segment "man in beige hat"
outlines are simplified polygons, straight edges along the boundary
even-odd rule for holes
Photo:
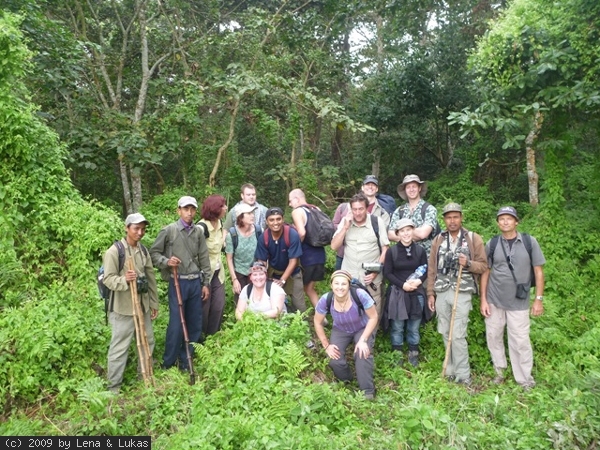
[[[449,378],[461,384],[470,385],[471,381],[467,340],[467,327],[469,319],[469,313],[472,308],[472,295],[478,293],[479,276],[487,270],[487,261],[484,245],[481,236],[462,227],[462,206],[456,203],[449,203],[442,209],[446,230],[437,236],[433,241],[428,264],[428,274],[427,285],[428,305],[431,311],[437,311],[438,319],[438,332],[443,336],[445,347],[447,348],[455,297],[456,306],[449,357],[446,373]],[[461,272],[460,283],[458,279],[459,270]]]
[[[439,225],[437,221],[437,211],[435,207],[421,198],[425,196],[427,189],[427,183],[421,180],[417,175],[412,174],[406,176],[398,187],[398,195],[407,202],[396,209],[391,218],[388,229],[388,236],[390,241],[399,242],[399,237],[395,233],[397,226],[397,222],[403,218],[412,220],[415,225],[413,232],[413,240],[424,248],[429,256],[432,241],[439,229]]]

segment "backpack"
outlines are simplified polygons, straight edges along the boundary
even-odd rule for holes
[[[364,312],[364,306],[360,300],[357,293],[358,289],[363,290],[375,303],[375,301],[364,285],[357,278],[352,278],[350,286],[351,298],[357,306],[359,312],[359,316],[362,316]],[[333,292],[329,292],[327,295],[326,314],[330,314],[332,302],[333,302]]]
[[[271,280],[267,280],[266,283],[266,292],[269,297],[270,297],[271,286],[272,286],[273,281]],[[251,283],[250,282],[247,286],[247,294],[248,300],[250,299],[252,290],[253,290],[253,284]]]
[[[432,239],[439,235],[442,231],[440,226],[437,220],[436,219],[435,224],[435,225],[433,229],[428,238]],[[421,216],[424,221],[425,219],[427,207],[431,205],[431,204],[425,201],[424,202],[421,209]],[[399,220],[403,218],[404,210],[403,208],[399,213]]]
[[[385,194],[378,194],[377,193],[376,198],[383,209],[384,209],[391,217],[396,209],[396,204],[395,200],[392,196]]]
[[[330,244],[336,229],[331,219],[316,206],[307,204],[301,207],[307,212],[306,233],[304,242],[314,247],[324,247]]]
[[[530,284],[532,288],[536,286],[535,274],[533,269],[532,260],[532,250],[533,250],[531,238],[529,234],[525,233],[521,233],[522,240],[526,250],[530,258],[531,267]],[[498,244],[500,237],[499,235],[495,235],[489,242],[489,252],[490,268],[492,267],[494,259],[494,253]]]
[[[197,226],[203,230],[203,232],[205,239],[208,239],[210,234],[208,228],[207,224],[203,222],[200,221],[196,223],[196,227]]]
[[[234,254],[239,243],[239,239],[236,227],[231,227],[229,231],[232,240],[233,250]],[[259,228],[255,226],[255,232],[257,240],[257,242],[259,238],[262,233]]]
[[[289,249],[290,245],[290,230],[291,226],[287,224],[283,223],[283,234],[284,242]],[[269,228],[268,228],[262,233],[264,244],[268,249],[268,245],[269,237],[271,233]]]
[[[380,236],[379,231],[379,225],[377,217],[373,216],[374,215],[369,215],[370,217],[372,227],[375,234],[379,250],[380,254],[381,252]]]
[[[101,265],[97,273],[97,284],[100,298],[104,300],[105,306],[104,310],[106,323],[108,323],[108,312],[113,310],[112,300],[113,302],[113,292],[103,282],[105,274],[103,265]],[[117,247],[118,253],[118,268],[120,274],[124,266],[125,258],[125,249],[123,243],[119,240],[115,240],[113,245]],[[147,248],[139,242],[139,244],[145,256],[148,257],[149,255]]]

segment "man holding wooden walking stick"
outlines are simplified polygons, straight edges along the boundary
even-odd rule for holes
[[[465,385],[471,385],[471,378],[466,337],[469,313],[472,308],[472,295],[478,293],[479,276],[487,270],[487,260],[482,238],[477,234],[462,227],[462,207],[456,203],[449,203],[442,209],[446,230],[434,238],[428,264],[428,274],[427,291],[429,308],[433,311],[437,311],[438,319],[438,332],[443,336],[446,349],[446,356],[441,374],[449,379]]]
[[[160,231],[150,251],[155,266],[161,269],[161,278],[169,283],[168,297],[169,301],[169,321],[166,334],[165,350],[163,358],[163,368],[167,369],[178,364],[179,370],[194,372],[190,363],[194,350],[191,344],[200,340],[202,329],[202,302],[210,296],[209,286],[211,278],[211,269],[208,250],[203,232],[193,223],[198,207],[197,200],[189,195],[179,198],[177,211],[180,219],[168,225]],[[179,301],[178,297],[181,297],[184,320],[181,319]],[[188,336],[187,343],[185,339],[184,326]],[[177,275],[177,288],[175,281]]]
[[[126,366],[129,347],[135,333],[141,370],[147,374],[151,373],[151,357],[155,344],[152,322],[158,315],[158,301],[156,280],[149,252],[140,242],[145,233],[148,222],[142,214],[136,213],[128,216],[125,221],[126,236],[112,245],[104,255],[104,285],[112,291],[108,310],[112,333],[110,347],[108,353],[108,390],[118,393],[122,384],[124,371]],[[136,291],[140,308],[134,308],[133,298]],[[136,331],[135,316],[137,310],[140,326]],[[140,331],[144,332],[145,336],[139,335]],[[135,282],[135,289],[131,288]]]

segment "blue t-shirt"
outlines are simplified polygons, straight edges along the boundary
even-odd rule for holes
[[[278,271],[285,271],[289,263],[289,258],[300,258],[302,255],[302,250],[300,238],[296,230],[290,227],[289,234],[289,248],[286,244],[283,231],[278,241],[274,240],[270,230],[265,230],[258,240],[257,246],[255,254],[255,259],[269,262],[269,266]],[[268,233],[268,247],[264,241],[264,233]],[[300,267],[296,267],[293,274],[297,274],[300,270]]]
[[[361,315],[357,306],[352,297],[351,291],[350,296],[351,307],[348,311],[342,312],[335,310],[333,298],[330,311],[333,321],[333,326],[345,332],[353,334],[365,328],[369,319],[365,312]],[[357,289],[358,297],[362,304],[365,310],[374,306],[374,302],[371,296],[362,289]],[[315,308],[318,313],[323,314],[327,314],[327,298],[328,294],[324,294],[319,300]]]

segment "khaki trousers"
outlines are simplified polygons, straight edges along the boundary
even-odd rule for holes
[[[533,365],[533,352],[529,336],[530,324],[529,309],[517,311],[510,311],[499,308],[489,303],[491,315],[485,319],[487,344],[495,368],[505,369],[507,365],[504,340],[504,329],[507,328],[509,353],[514,379],[519,384],[533,384],[534,380],[531,374]]]
[[[456,377],[456,381],[463,381],[470,378],[470,370],[467,338],[467,330],[469,319],[469,313],[472,308],[471,294],[459,292],[457,302],[457,307],[454,322],[450,355],[446,371],[446,375]],[[437,330],[443,337],[444,343],[444,347],[447,348],[449,335],[451,318],[455,294],[455,290],[449,289],[447,291],[436,293],[436,310],[438,317],[438,325]]]

